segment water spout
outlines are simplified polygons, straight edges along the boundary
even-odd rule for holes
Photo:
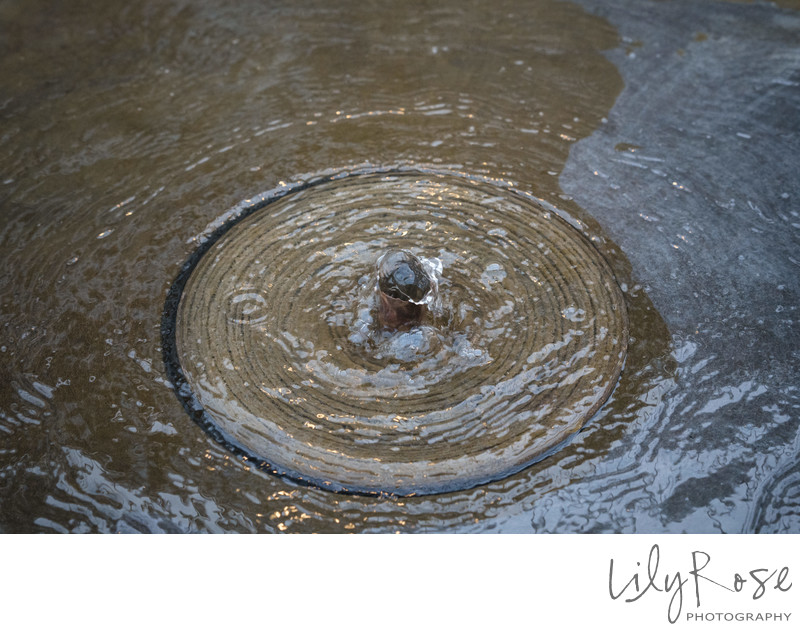
[[[431,295],[435,290],[435,282],[422,261],[407,250],[390,250],[378,260],[378,279],[377,290],[379,294],[379,322],[384,327],[394,329],[419,322],[424,314]]]

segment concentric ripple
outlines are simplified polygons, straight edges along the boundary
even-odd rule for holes
[[[610,396],[622,368],[627,346],[627,317],[623,297],[608,266],[590,241],[558,215],[507,187],[447,174],[411,172],[386,172],[334,177],[284,193],[252,208],[216,232],[186,265],[171,291],[165,318],[165,354],[178,394],[193,417],[220,442],[264,468],[296,480],[338,492],[413,495],[467,488],[506,476],[545,456],[580,428]],[[441,266],[438,298],[423,321],[407,330],[385,331],[376,324],[375,263],[390,248],[404,248]]]

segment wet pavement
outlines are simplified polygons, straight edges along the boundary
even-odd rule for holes
[[[797,309],[800,304],[800,179],[800,14],[795,3],[588,1],[409,4],[303,2],[266,7],[262,3],[158,2],[96,7],[94,3],[5,2],[0,8],[0,111],[4,152],[0,168],[0,529],[7,532],[799,532],[800,528],[800,464]],[[160,325],[167,292],[185,261],[212,231],[258,196],[324,175],[374,167],[422,167],[506,182],[552,206],[595,242],[614,268],[631,316],[629,355],[619,385],[606,406],[559,452],[508,478],[464,491],[408,499],[344,497],[257,471],[215,442],[186,415],[163,366]]]

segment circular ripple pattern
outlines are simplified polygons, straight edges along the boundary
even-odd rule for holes
[[[607,264],[589,240],[557,214],[507,187],[443,173],[393,172],[335,177],[273,197],[217,231],[185,266],[167,302],[164,350],[177,391],[189,412],[217,440],[262,467],[295,480],[341,493],[412,495],[463,489],[507,476],[540,459],[581,428],[610,395],[622,369],[627,345],[627,317],[623,297]],[[375,265],[382,252],[402,247],[440,267],[439,296],[423,321],[406,330],[386,331],[376,324]]]

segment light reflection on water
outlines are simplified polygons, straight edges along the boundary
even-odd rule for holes
[[[189,414],[216,439],[264,468],[332,491],[410,495],[463,489],[507,476],[547,454],[581,428],[612,393],[625,360],[629,328],[625,301],[611,270],[594,245],[551,210],[528,197],[479,180],[430,171],[381,171],[325,180],[255,208],[208,239],[192,256],[169,291],[162,328],[165,360],[170,377]],[[435,255],[439,290],[418,324],[392,332],[377,324],[376,265],[383,253],[403,246]],[[261,282],[269,307],[250,322],[234,295]],[[503,261],[510,274],[493,274],[491,283],[477,283],[489,261]],[[496,273],[503,265],[490,262],[487,267]]]
[[[88,3],[4,5],[0,85],[3,128],[0,308],[0,501],[5,531],[744,531],[798,530],[797,443],[796,266],[798,184],[778,166],[765,170],[766,145],[789,166],[796,158],[796,45],[786,38],[793,14],[768,6],[632,2],[586,2],[579,6],[560,2],[440,3],[436,6],[302,3],[279,7],[250,2],[222,9],[207,3],[136,3],[119,10]],[[363,165],[424,165],[500,179],[564,209],[608,256],[629,300],[633,336],[626,370],[612,400],[571,443],[555,455],[509,478],[468,491],[406,500],[343,497],[296,486],[250,467],[211,441],[184,413],[161,366],[160,319],[166,290],[198,240],[241,200],[265,189]],[[717,83],[703,68],[717,68],[732,92],[759,88],[766,97],[732,111],[698,88]],[[692,81],[676,109],[670,94],[659,93],[654,103],[664,127],[648,118],[651,105],[634,97],[655,91],[656,70]],[[720,60],[734,52],[737,72]],[[614,151],[623,142],[642,149]],[[700,22],[708,39],[695,39]]]

